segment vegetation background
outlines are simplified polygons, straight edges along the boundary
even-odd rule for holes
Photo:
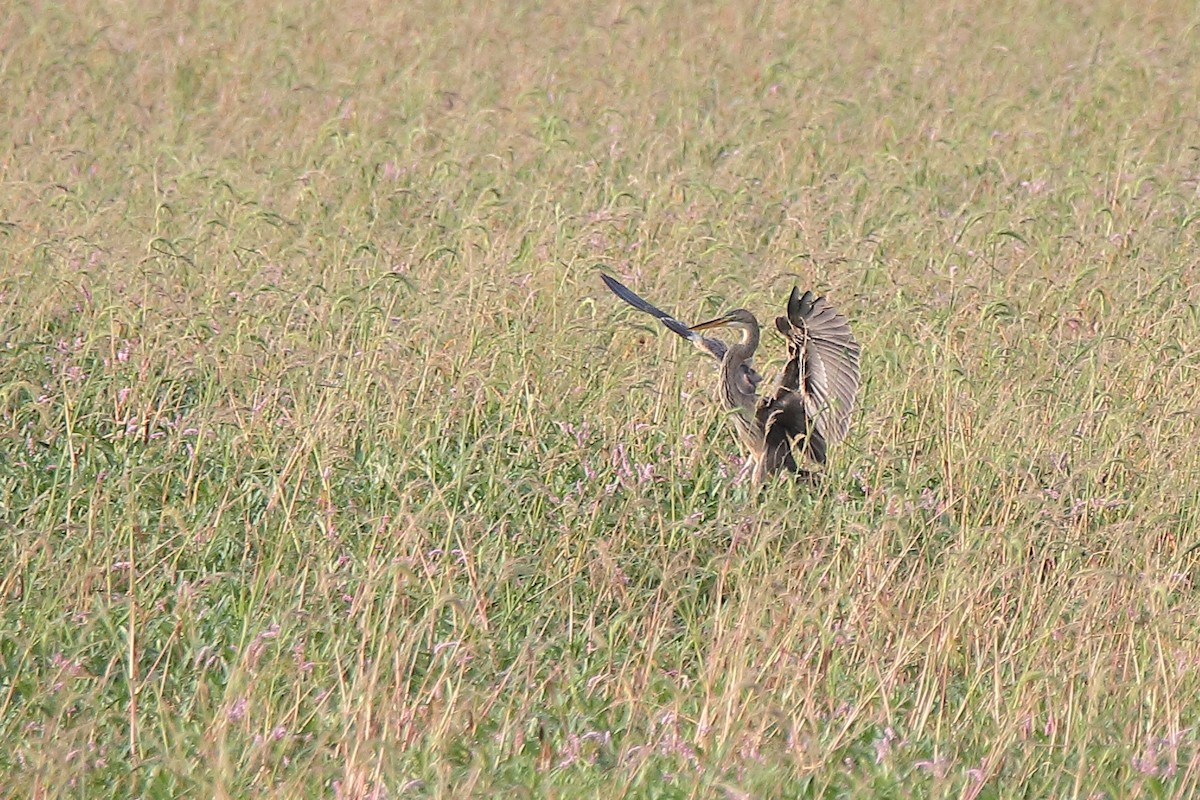
[[[1189,798],[1200,792],[1200,544],[1197,452],[1200,194],[1200,11],[1190,2],[779,2],[255,3],[15,2],[0,22],[0,788],[4,797],[678,797]],[[742,305],[770,315],[795,283],[827,293],[852,320],[864,350],[862,407],[820,490],[780,482],[751,498],[727,424],[708,402],[715,374],[690,348],[603,290],[599,268],[687,319]],[[783,348],[768,339],[765,367],[776,367]]]

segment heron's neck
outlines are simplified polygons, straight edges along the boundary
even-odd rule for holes
[[[759,332],[750,327],[742,327],[742,339],[729,346],[721,365],[721,385],[724,389],[724,401],[731,407],[752,414],[756,403],[756,389],[746,381],[741,371],[742,365],[752,357],[759,343]]]
[[[746,326],[738,326],[741,328],[742,336],[740,341],[735,343],[730,346],[726,355],[725,362],[732,362],[730,366],[739,366],[753,356],[759,343],[759,333],[757,329]]]

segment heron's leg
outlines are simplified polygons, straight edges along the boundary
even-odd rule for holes
[[[795,479],[803,484],[814,487],[820,486],[823,480],[823,470],[813,470],[799,469],[796,474]]]

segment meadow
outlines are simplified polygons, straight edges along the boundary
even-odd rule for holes
[[[0,20],[0,789],[3,797],[170,798],[622,797],[637,798],[1191,798],[1200,794],[1200,309],[1200,12],[1190,3],[815,0],[811,3],[435,3],[24,2]],[[743,305],[770,319],[795,285],[825,293],[850,320],[863,349],[863,387],[850,434],[817,488],[782,479],[753,494],[727,420],[710,400],[717,372],[680,339],[610,295],[598,279],[602,270],[690,322]],[[769,378],[782,363],[783,343],[768,333],[757,364]]]

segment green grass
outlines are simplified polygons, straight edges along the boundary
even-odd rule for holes
[[[1200,82],[1200,17],[1190,3],[995,3],[595,4],[233,4],[204,0],[184,5],[20,4],[0,26],[0,795],[54,797],[1192,798],[1200,791],[1200,405]],[[715,372],[680,341],[603,289],[600,268],[690,320],[740,304],[773,315],[794,283],[826,293],[851,319],[864,351],[862,405],[819,490],[779,481],[752,497],[728,426],[709,401]],[[767,337],[764,371],[778,368],[783,346]]]

